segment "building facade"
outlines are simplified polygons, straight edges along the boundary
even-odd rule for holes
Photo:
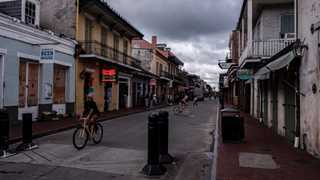
[[[320,2],[316,0],[303,1],[299,0],[297,5],[298,19],[298,25],[297,29],[298,33],[298,37],[307,47],[302,55],[299,73],[300,74],[299,85],[301,96],[300,94],[301,108],[301,131],[300,135],[302,147],[315,156],[320,157],[320,123],[319,116],[320,116],[318,108],[320,104],[319,100],[320,96],[319,92],[320,80],[319,67],[320,69],[319,56],[320,56],[319,49],[320,39],[319,41],[320,9]]]
[[[141,60],[142,67],[147,71],[156,76],[150,81],[149,88],[151,94],[156,94],[160,102],[167,102],[168,97],[173,98],[177,94],[179,85],[183,83],[179,73],[181,72],[181,68],[183,64],[171,51],[171,49],[167,48],[167,44],[157,44],[157,36],[152,36],[152,42],[150,43],[145,40],[141,39],[137,39],[133,40],[133,56]]]
[[[45,0],[40,3],[45,8],[41,8],[43,16],[41,23],[43,27],[50,29],[55,32],[74,38],[79,42],[76,64],[76,108],[77,112],[82,112],[84,107],[84,102],[87,95],[93,94],[99,108],[102,112],[131,108],[135,102],[141,101],[140,98],[146,90],[141,82],[147,82],[149,77],[144,74],[139,60],[131,56],[132,43],[131,42],[133,38],[141,38],[144,36],[117,13],[105,2],[98,0],[81,1],[69,0]]]
[[[58,37],[51,32],[46,31],[42,31],[31,26],[38,22],[34,22],[30,26],[24,23],[19,19],[2,14],[0,14],[0,85],[0,107],[8,110],[10,120],[13,124],[22,119],[22,113],[32,113],[34,121],[44,112],[50,112],[55,111],[59,114],[73,114],[75,101],[75,83],[74,79],[75,69],[75,61],[74,57],[76,42],[72,40]]]

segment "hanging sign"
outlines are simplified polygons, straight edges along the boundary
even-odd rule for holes
[[[55,52],[53,48],[41,48],[40,55],[40,59],[43,60],[54,60],[54,52]]]
[[[103,69],[102,72],[102,82],[116,82],[117,80],[117,73],[116,69]]]
[[[252,78],[253,74],[252,70],[246,69],[241,69],[237,71],[237,78],[241,80],[248,80]]]

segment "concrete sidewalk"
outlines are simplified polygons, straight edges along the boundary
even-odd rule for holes
[[[220,136],[218,152],[217,180],[302,180],[319,180],[320,174],[320,160],[313,157],[305,152],[293,148],[284,138],[274,134],[271,129],[261,126],[258,121],[247,114],[241,113],[245,120],[245,142],[240,144],[223,144]]]

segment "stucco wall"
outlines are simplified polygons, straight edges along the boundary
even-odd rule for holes
[[[299,15],[298,28],[298,35],[300,39],[304,40],[308,47],[308,49],[305,54],[301,62],[300,71],[300,86],[301,92],[306,96],[300,96],[301,102],[301,135],[306,134],[306,139],[307,151],[312,154],[320,156],[320,113],[319,109],[320,105],[320,95],[319,91],[320,83],[320,59],[318,43],[318,35],[320,32],[318,31],[313,34],[312,35],[310,30],[311,24],[316,23],[320,21],[320,2],[317,0],[310,0],[306,1],[299,1],[298,8]],[[313,95],[312,88],[313,83],[317,86],[317,92]]]
[[[262,40],[275,39],[279,39],[280,38],[281,24],[281,15],[295,14],[294,13],[294,5],[292,4],[287,4],[287,5],[267,6],[264,7],[257,22],[255,23],[256,25],[253,32],[255,40],[261,39]],[[260,28],[260,36],[259,38],[257,34],[258,28]],[[257,26],[259,21],[260,21],[260,27]]]
[[[5,84],[4,93],[4,106],[18,106],[19,86],[19,59],[18,54],[23,53],[29,55],[34,56],[39,58],[40,54],[40,47],[29,44],[23,42],[0,37],[0,48],[7,49],[7,54],[4,55],[4,80]],[[41,72],[39,82],[40,89],[39,90],[39,104],[47,104],[52,103],[52,99],[45,99],[44,94],[44,89],[45,83],[53,84],[53,64],[41,64]],[[57,59],[61,62],[72,65],[69,69],[71,70],[67,77],[70,77],[70,81],[68,81],[68,90],[66,94],[66,98],[67,102],[74,102],[74,85],[75,87],[74,78],[74,59],[72,55],[68,55],[57,51],[55,51],[55,59]]]
[[[76,16],[76,4],[75,0],[41,0],[40,17],[40,26],[44,28],[48,29],[58,34],[64,34],[69,37],[74,38],[75,38]]]

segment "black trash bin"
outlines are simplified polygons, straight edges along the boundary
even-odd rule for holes
[[[222,138],[223,142],[242,142],[244,138],[245,134],[244,127],[244,122],[243,118],[240,117],[240,111],[236,109],[232,108],[226,108],[221,110],[221,122],[222,134]]]

